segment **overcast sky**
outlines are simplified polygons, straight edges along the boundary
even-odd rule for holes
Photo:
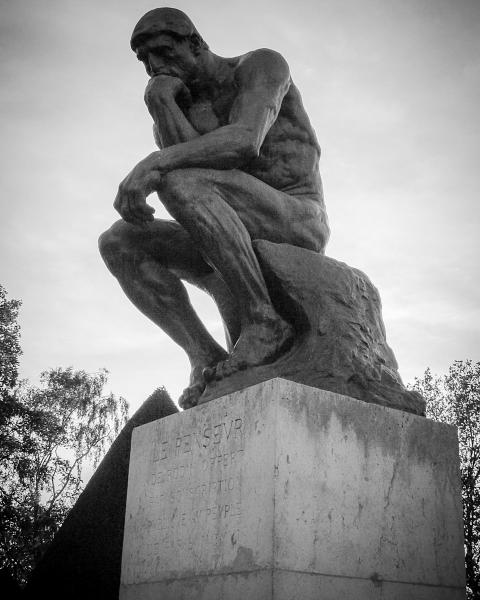
[[[380,290],[388,341],[396,356],[406,383],[429,367],[441,374],[456,359],[480,360],[479,258],[480,144],[480,1],[474,0],[262,0],[220,3],[216,0],[169,2],[188,13],[214,52],[232,57],[263,46],[280,51],[288,61],[323,150],[321,168],[332,233],[326,254],[363,270]],[[175,399],[188,382],[188,362],[180,349],[132,307],[98,255],[97,238],[117,217],[112,205],[118,183],[139,160],[154,150],[150,119],[142,99],[147,76],[128,46],[131,30],[142,14],[156,5],[142,0],[0,0],[0,130],[1,164],[0,193],[0,280],[12,298],[21,299],[22,357],[21,375],[35,381],[42,369],[71,365],[91,372],[105,366],[110,372],[110,389],[130,401],[132,413],[155,388],[163,384]],[[194,302],[213,335],[222,340],[222,327],[212,302],[195,291]],[[153,199],[159,217],[166,216],[158,201]]]

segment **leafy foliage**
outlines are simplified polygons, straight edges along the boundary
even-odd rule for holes
[[[454,362],[447,375],[440,377],[432,375],[430,369],[426,370],[422,378],[416,378],[413,388],[421,393],[427,401],[427,417],[458,426],[463,504],[467,590],[469,599],[480,598],[480,362],[474,363],[470,360]]]
[[[2,462],[14,452],[17,446],[17,439],[9,425],[10,421],[22,413],[22,406],[17,400],[14,393],[18,378],[18,367],[21,350],[19,341],[20,337],[20,328],[17,322],[18,312],[21,302],[17,300],[8,300],[5,289],[0,285],[0,461]]]
[[[18,363],[21,350],[19,342],[20,334],[20,328],[17,322],[18,312],[21,302],[17,300],[7,300],[7,295],[5,289],[0,284],[0,392],[2,400],[7,393],[15,386],[18,376]]]
[[[7,572],[19,582],[24,583],[33,567],[58,529],[83,488],[81,474],[85,461],[96,465],[107,447],[112,442],[127,419],[128,405],[123,398],[117,399],[111,394],[102,394],[107,380],[107,372],[103,370],[95,374],[59,368],[42,372],[40,386],[30,385],[26,382],[18,383],[19,329],[16,321],[19,301],[6,301],[4,290],[0,288],[0,332],[2,344],[0,371],[1,392],[0,413],[0,551],[0,570]]]

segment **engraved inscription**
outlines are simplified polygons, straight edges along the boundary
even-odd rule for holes
[[[198,431],[188,432],[162,437],[160,432],[159,437],[155,444],[153,455],[153,462],[164,460],[193,452],[197,449],[203,450],[227,442],[232,438],[236,440],[242,437],[243,431],[243,421],[240,417],[223,421],[219,423],[212,425],[207,424]]]
[[[245,451],[245,423],[241,416],[226,413],[219,420],[207,419],[189,428],[185,424],[186,418],[177,428],[169,430],[160,420],[156,424],[154,443],[150,453],[149,467],[135,517],[139,543],[130,563],[131,575],[137,580],[156,576],[175,569],[178,556],[174,551],[181,550],[182,562],[187,566],[190,561],[193,565],[204,559],[208,551],[222,554],[222,546],[238,539],[242,514],[242,467]]]

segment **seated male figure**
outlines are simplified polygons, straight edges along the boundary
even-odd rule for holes
[[[154,123],[154,138],[160,149],[139,162],[121,183],[114,205],[122,218],[99,238],[102,257],[132,302],[187,352],[192,368],[190,383],[179,402],[185,406],[195,405],[209,379],[226,377],[239,370],[272,362],[288,348],[294,334],[291,326],[275,311],[251,242],[257,239],[286,243],[323,253],[329,234],[318,164],[320,149],[285,60],[276,52],[262,48],[234,58],[223,58],[212,53],[187,16],[176,9],[163,8],[150,11],[136,24],[130,44],[150,77],[144,97]],[[226,330],[228,353],[212,338],[192,308],[182,279],[210,293],[218,305]],[[154,209],[145,202],[148,195],[155,192],[174,220],[153,219]]]

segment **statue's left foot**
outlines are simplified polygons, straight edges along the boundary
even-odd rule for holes
[[[278,317],[274,319],[268,319],[260,323],[252,324],[244,328],[230,356],[213,367],[209,367],[203,371],[204,378],[207,382],[222,379],[229,376],[238,371],[257,366],[272,363],[291,346],[293,339],[293,330],[290,324]]]

